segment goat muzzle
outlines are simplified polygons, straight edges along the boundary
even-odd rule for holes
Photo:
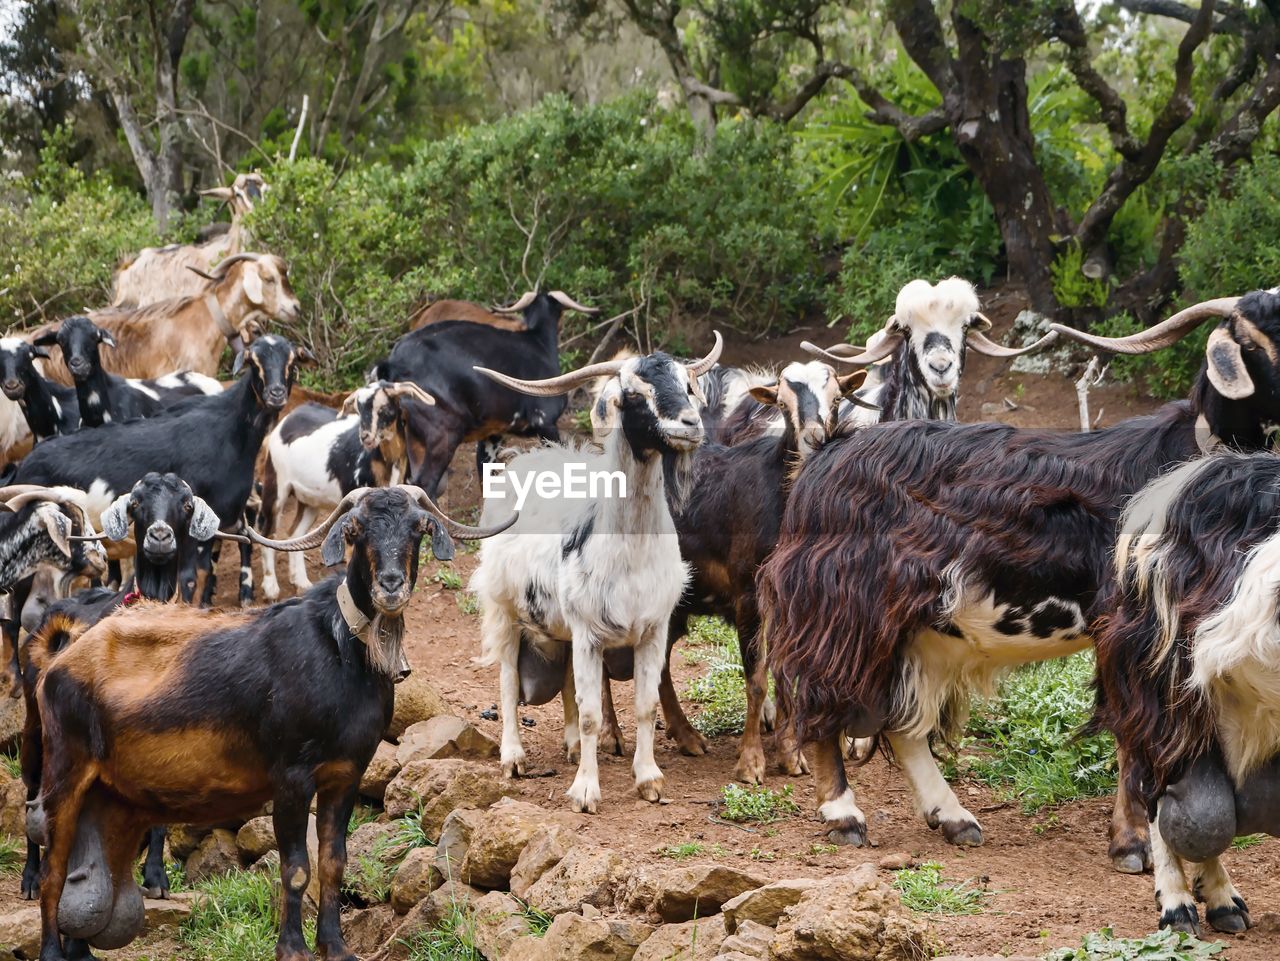
[[[13,380],[5,380],[0,385],[0,389],[8,399],[16,401],[22,398],[24,394],[24,388],[21,381]]]

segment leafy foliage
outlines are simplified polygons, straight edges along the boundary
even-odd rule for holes
[[[793,816],[799,812],[799,806],[792,796],[792,785],[785,785],[780,792],[761,786],[752,788],[730,783],[723,788],[721,798],[724,817],[728,820],[741,822],[770,823]]]
[[[25,843],[21,839],[7,835],[0,835],[0,875],[7,876],[21,871],[26,855]]]
[[[690,722],[699,732],[708,737],[742,733],[745,723],[746,705],[745,680],[736,630],[717,618],[704,617],[692,621],[688,642],[693,659],[707,664],[706,674],[687,683],[686,698],[701,706]]]
[[[919,913],[943,915],[971,915],[981,913],[987,892],[971,886],[969,882],[943,882],[941,872],[941,865],[931,861],[916,868],[904,869],[896,872],[893,884],[900,894],[903,905]]]
[[[1100,931],[1086,934],[1078,948],[1060,948],[1046,955],[1045,961],[1199,961],[1219,953],[1225,948],[1225,944],[1205,942],[1184,933],[1167,929],[1159,931],[1142,938],[1115,938],[1111,928],[1104,928]]]

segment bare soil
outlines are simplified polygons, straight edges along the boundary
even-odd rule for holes
[[[707,757],[687,758],[660,736],[657,757],[667,779],[664,804],[647,804],[634,793],[629,757],[602,756],[600,774],[603,797],[600,815],[573,815],[583,837],[621,853],[630,865],[669,863],[660,852],[668,846],[697,840],[704,847],[697,859],[716,859],[771,878],[833,875],[890,853],[907,852],[921,861],[939,861],[946,879],[973,883],[989,892],[983,912],[973,916],[936,918],[935,929],[952,953],[1038,955],[1053,947],[1076,944],[1084,933],[1110,926],[1119,936],[1141,937],[1156,928],[1152,878],[1114,873],[1106,855],[1110,799],[1081,800],[1029,817],[982,785],[960,783],[956,792],[982,823],[987,842],[976,850],[951,847],[914,814],[909,790],[899,771],[879,756],[853,773],[859,803],[869,818],[870,848],[821,853],[827,840],[816,817],[811,778],[789,778],[776,772],[770,743],[770,788],[791,784],[802,813],[767,827],[733,825],[718,818],[720,789],[732,782],[737,738],[714,738]],[[408,620],[408,656],[415,670],[425,674],[459,713],[497,739],[500,723],[479,716],[497,700],[497,671],[479,664],[479,618],[459,609],[458,594],[432,580],[436,565],[425,563]],[[1063,375],[1010,374],[1007,363],[970,353],[960,412],[962,421],[993,420],[1073,431],[1078,423],[1074,388]],[[1250,904],[1257,927],[1241,937],[1206,936],[1225,940],[1230,961],[1272,961],[1280,954],[1280,846],[1272,839],[1226,857],[1234,880]],[[561,751],[562,720],[558,703],[521,710],[534,724],[522,731],[531,769],[542,774],[516,782],[522,798],[551,809],[569,811],[564,793],[575,774]],[[724,355],[725,363],[777,363],[801,356],[799,340],[835,341],[834,332],[811,327],[764,343],[731,338]],[[1135,387],[1110,384],[1090,393],[1093,411],[1103,410],[1103,425],[1156,406]],[[459,518],[478,502],[471,449],[463,449],[455,460],[446,505]],[[182,956],[173,941],[141,941],[116,957],[161,959]],[[634,748],[630,685],[615,685],[617,708],[630,750]],[[1016,297],[996,297],[989,312],[1000,331],[1017,312]],[[219,601],[234,603],[235,560],[223,556]],[[677,648],[672,664],[678,691],[703,669],[688,663]],[[19,906],[16,877],[0,897],[0,912]],[[455,566],[466,579],[475,568],[477,555],[460,551]]]

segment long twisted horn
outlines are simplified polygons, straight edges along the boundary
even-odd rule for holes
[[[326,519],[310,531],[297,537],[284,540],[277,540],[265,537],[251,526],[246,525],[245,531],[250,541],[261,546],[283,551],[301,551],[315,548],[322,544],[326,535],[342,516],[351,510],[373,488],[361,487],[349,492]]]
[[[980,331],[971,328],[966,335],[966,343],[977,352],[994,357],[1007,358],[1019,356],[1045,348],[1059,340],[1057,332],[1052,330],[1031,344],[1021,348],[1012,348],[1001,345],[991,340]]]
[[[421,487],[403,484],[396,486],[443,523],[449,533],[458,538],[470,540],[482,539],[498,534],[513,525],[518,518],[518,513],[514,513],[511,517],[499,525],[489,528],[479,528],[461,524],[451,519],[438,507]]]
[[[723,348],[723,339],[719,331],[713,331],[714,343],[709,353],[700,360],[686,363],[690,378],[697,378],[712,368],[719,359]]]
[[[856,354],[851,352],[857,349],[847,345],[835,345],[829,351],[807,341],[801,342],[801,348],[809,353],[832,362],[865,366],[878,362],[893,354],[905,339],[903,334],[894,332],[886,335],[879,342]]]
[[[594,315],[600,313],[600,308],[590,307],[585,306],[577,302],[562,291],[554,290],[548,293],[549,297],[559,302],[563,308],[576,311],[590,315]]]
[[[616,375],[626,363],[626,359],[608,361],[590,365],[579,370],[543,380],[526,380],[515,378],[503,373],[479,366],[473,368],[478,372],[503,385],[522,393],[538,396],[552,396],[567,393],[576,387],[600,377],[611,377]]]
[[[522,295],[516,302],[508,306],[504,306],[494,305],[494,311],[500,313],[518,313],[522,311],[533,302],[536,297],[538,292],[535,290],[531,290]]]
[[[1188,307],[1157,325],[1135,334],[1118,338],[1105,337],[1087,333],[1056,323],[1050,325],[1050,330],[1072,339],[1106,352],[1131,355],[1148,353],[1167,346],[1182,338],[1207,318],[1230,316],[1237,304],[1240,297],[1228,297],[1208,300]]]

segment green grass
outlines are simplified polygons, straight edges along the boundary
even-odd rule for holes
[[[1035,813],[1044,807],[1083,797],[1105,796],[1115,791],[1116,773],[1114,742],[1110,735],[1077,736],[1080,728],[1090,716],[1093,699],[1090,683],[1093,672],[1092,652],[1082,652],[1068,658],[1029,665],[1009,676],[992,702],[976,705],[962,747],[966,750],[955,766],[962,772],[997,789],[1006,799],[1017,801],[1025,814]]]
[[[392,835],[393,843],[406,849],[435,845],[436,841],[427,834],[422,824],[422,809],[419,808],[395,822],[396,829]]]
[[[717,618],[701,617],[692,620],[688,636],[686,654],[695,662],[707,664],[705,676],[691,680],[685,689],[687,698],[699,705],[700,709],[691,720],[692,725],[705,736],[740,735],[744,727],[746,710],[745,681],[736,631]]]
[[[1079,948],[1060,948],[1045,954],[1045,961],[1195,961],[1213,956],[1224,949],[1225,944],[1204,942],[1184,933],[1167,930],[1160,931],[1143,938],[1114,938],[1112,928],[1103,928],[1098,932],[1086,933]]]
[[[4,835],[0,837],[0,876],[7,876],[21,872],[25,862],[26,852],[25,841],[14,836]]]
[[[811,844],[809,853],[812,855],[828,855],[838,853],[839,849],[838,845],[827,843],[815,842]]]
[[[474,921],[455,903],[449,913],[436,928],[418,932],[404,942],[408,949],[408,961],[484,961],[484,957],[476,947],[474,935]]]
[[[737,822],[769,823],[793,816],[799,811],[799,807],[792,797],[792,785],[787,785],[779,792],[766,787],[747,788],[735,783],[723,787],[721,798],[724,819]]]
[[[662,857],[677,860],[683,860],[697,856],[703,852],[704,846],[698,842],[687,842],[682,844],[665,846],[660,852]]]
[[[348,863],[343,880],[342,888],[368,904],[382,903],[388,900],[392,881],[406,849],[397,844],[395,835],[384,835],[375,840],[368,851]]]
[[[479,613],[479,607],[478,600],[475,594],[470,592],[460,592],[455,595],[455,601],[459,609],[462,613],[473,617]]]
[[[365,824],[374,822],[380,813],[378,809],[370,805],[360,804],[356,804],[349,819],[348,828],[348,834],[354,833],[354,831]]]
[[[529,933],[536,937],[542,937],[553,922],[554,916],[525,903],[521,913],[529,928]]]
[[[185,949],[182,955],[185,961],[259,961],[273,956],[278,934],[278,916],[279,880],[260,873],[238,871],[208,879],[195,886],[195,890],[204,895],[193,903],[192,911],[181,927],[179,937]],[[314,919],[306,919],[304,923],[304,934],[309,945],[314,945]]]
[[[971,886],[968,882],[944,882],[941,877],[941,865],[930,862],[917,868],[900,870],[895,875],[894,886],[899,892],[903,905],[918,913],[945,915],[972,915],[981,913],[987,893]]]
[[[440,584],[445,588],[449,590],[460,590],[463,585],[462,577],[451,565],[445,564],[441,564],[433,576],[433,580]]]
[[[1253,834],[1237,837],[1231,842],[1231,847],[1236,850],[1243,850],[1261,845],[1265,841],[1266,835],[1262,834]]]
[[[3,765],[4,770],[13,778],[21,779],[21,762],[19,754],[16,751],[0,753],[0,765]]]

